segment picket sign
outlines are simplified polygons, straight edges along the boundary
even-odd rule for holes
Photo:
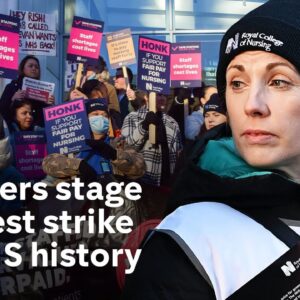
[[[156,113],[156,93],[154,92],[150,92],[149,99],[149,111]],[[155,144],[156,144],[156,126],[154,124],[150,124],[149,127],[149,139],[150,143]]]

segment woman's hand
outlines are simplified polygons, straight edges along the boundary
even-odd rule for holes
[[[26,92],[24,90],[18,89],[12,97],[12,101],[19,100],[23,100],[25,98]]]
[[[50,95],[48,98],[47,103],[48,104],[52,105],[55,104],[55,96],[54,95]]]
[[[70,94],[70,100],[73,100],[81,98],[86,99],[88,99],[88,97],[83,93],[77,89],[74,89]]]
[[[135,91],[129,88],[128,88],[126,92],[126,94],[129,100],[131,100],[131,101],[136,99]]]

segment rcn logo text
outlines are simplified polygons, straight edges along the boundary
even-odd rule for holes
[[[291,261],[287,261],[285,265],[281,266],[281,269],[287,277],[291,276],[293,272],[294,273],[296,270],[296,269],[292,262]]]
[[[238,32],[235,36],[235,38],[230,38],[227,43],[227,47],[226,48],[225,53],[228,54],[233,50],[231,49],[237,49],[239,44],[239,34]]]

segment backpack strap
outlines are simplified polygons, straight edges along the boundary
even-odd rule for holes
[[[297,244],[300,240],[300,236],[286,224],[277,217],[272,215],[268,215],[268,216],[246,211],[240,210],[242,213],[248,216],[256,221],[262,225],[268,230],[271,232],[279,239],[290,248],[291,248]]]

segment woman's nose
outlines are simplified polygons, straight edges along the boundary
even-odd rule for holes
[[[268,96],[264,89],[260,86],[256,85],[252,87],[250,87],[248,97],[245,104],[245,112],[248,116],[255,117],[264,117],[269,116],[270,112],[268,104]]]

